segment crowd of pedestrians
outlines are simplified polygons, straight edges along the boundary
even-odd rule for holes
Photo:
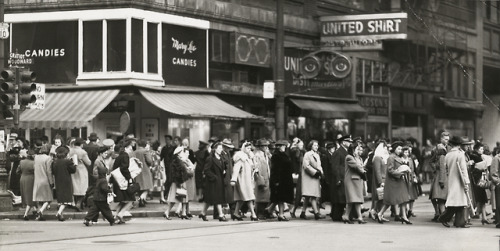
[[[316,221],[326,218],[347,224],[367,224],[362,214],[368,211],[368,218],[381,224],[391,221],[412,225],[413,204],[422,194],[421,183],[431,182],[430,199],[435,210],[434,220],[450,228],[449,221],[455,216],[454,226],[467,228],[473,218],[480,218],[483,225],[495,223],[499,227],[498,220],[489,221],[487,205],[498,215],[499,179],[500,147],[491,152],[480,142],[442,132],[439,143],[434,147],[430,141],[421,150],[413,139],[380,140],[365,143],[359,138],[339,134],[336,139],[323,142],[312,140],[306,143],[299,139],[274,141],[269,139],[245,140],[236,145],[229,138],[219,139],[213,137],[206,141],[200,141],[196,152],[189,148],[189,139],[165,135],[166,145],[160,146],[159,141],[151,142],[129,135],[117,142],[110,139],[99,141],[94,132],[87,139],[75,138],[64,139],[57,134],[51,145],[47,138],[35,139],[32,145],[13,134],[8,145],[9,188],[20,197],[25,208],[24,220],[30,220],[30,209],[36,220],[44,221],[44,212],[53,200],[57,199],[58,207],[56,216],[59,221],[64,221],[64,209],[69,208],[79,211],[87,209],[84,224],[88,226],[98,220],[99,211],[111,225],[125,223],[124,217],[133,206],[146,207],[153,194],[159,195],[159,202],[166,205],[163,217],[169,221],[174,216],[183,219],[193,219],[189,205],[193,201],[204,202],[198,219],[208,221],[207,209],[213,205],[214,218],[222,222],[230,220],[243,221],[249,212],[249,220],[272,219],[288,222],[285,212],[289,211],[289,216],[295,219],[298,208],[300,219],[307,220],[310,213]],[[371,207],[363,207],[367,193],[371,193]],[[331,210],[326,216],[320,212],[330,202]],[[109,205],[113,204],[114,214]],[[390,209],[390,217],[385,214]]]

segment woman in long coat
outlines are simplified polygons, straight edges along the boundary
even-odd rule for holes
[[[190,219],[186,214],[186,205],[189,200],[189,196],[186,191],[186,196],[180,196],[176,193],[179,188],[186,189],[186,184],[185,183],[188,179],[193,177],[194,171],[194,166],[192,170],[192,173],[188,172],[188,166],[184,160],[188,160],[189,152],[183,148],[185,147],[179,146],[174,151],[174,158],[172,162],[172,168],[173,182],[170,188],[167,198],[167,207],[164,213],[164,219],[171,220],[169,213],[172,206],[176,203],[182,203],[180,219]]]
[[[393,154],[390,155],[387,162],[387,169],[384,190],[384,206],[378,214],[377,218],[380,224],[386,221],[383,217],[384,212],[392,205],[399,205],[401,212],[401,221],[407,224],[412,224],[407,218],[407,214],[406,205],[409,201],[408,187],[406,183],[406,174],[410,172],[410,168],[408,167],[408,163],[401,158],[402,155],[403,143],[399,141],[392,143]]]
[[[159,200],[160,204],[165,204],[166,202],[164,194],[165,189],[164,184],[166,181],[166,175],[165,170],[164,163],[160,158],[160,154],[161,150],[160,143],[156,141],[152,143],[152,148],[150,152],[150,153],[153,163],[151,167],[153,178],[153,191],[158,192],[160,192],[160,198]]]
[[[297,175],[298,177],[296,182],[296,186],[293,209],[290,210],[290,214],[292,218],[296,218],[295,212],[299,206],[300,202],[302,198],[301,183],[302,165],[303,159],[305,152],[304,147],[304,143],[302,140],[298,139],[295,145],[293,145],[290,149],[290,156],[292,163],[292,167],[293,173]]]
[[[72,176],[73,192],[76,207],[80,207],[80,209],[83,209],[83,199],[85,195],[89,185],[89,179],[88,175],[89,173],[88,169],[91,165],[91,160],[90,160],[86,151],[82,149],[82,146],[85,141],[81,138],[77,138],[74,143],[74,147],[70,150],[69,156],[77,155],[78,163],[76,171]]]
[[[387,162],[389,155],[387,148],[387,144],[384,142],[380,142],[375,150],[372,162],[373,170],[372,186],[372,190],[373,194],[372,193],[373,200],[375,204],[375,212],[372,212],[373,218],[374,216],[376,220],[376,214],[382,210],[383,204],[383,198],[379,200],[377,190],[384,187],[385,183],[386,176]]]
[[[204,169],[203,174],[205,175],[204,194],[204,204],[203,209],[199,217],[205,221],[208,221],[206,217],[206,211],[210,205],[214,205],[214,209],[217,209],[219,217],[219,221],[227,221],[222,209],[222,205],[227,203],[225,189],[233,189],[227,186],[230,184],[226,184],[224,177],[228,174],[228,168],[222,156],[223,149],[222,145],[219,141],[212,146],[213,151],[206,160]]]
[[[56,149],[56,158],[51,166],[51,169],[55,179],[56,197],[59,204],[59,209],[56,216],[60,222],[65,220],[62,214],[64,210],[67,205],[71,206],[74,205],[73,200],[73,189],[72,178],[71,174],[76,173],[76,158],[72,159],[68,159],[69,148],[66,146],[61,146]]]
[[[255,194],[256,212],[260,217],[267,211],[263,209],[265,209],[270,200],[270,189],[269,185],[270,173],[270,165],[271,157],[269,151],[269,141],[263,139],[257,140],[253,161],[255,165]],[[263,216],[267,217],[271,217],[269,213],[268,213]]]
[[[308,148],[311,151],[306,152],[303,159],[301,175],[301,181],[302,195],[304,198],[304,202],[300,218],[306,219],[306,214],[307,206],[310,201],[315,215],[315,219],[320,219],[321,217],[319,213],[317,201],[321,194],[320,179],[323,175],[323,170],[322,170],[320,157],[318,151],[319,145],[317,140],[313,140],[308,144]]]
[[[410,168],[410,170],[406,175],[407,184],[409,196],[408,218],[409,217],[415,217],[415,214],[413,214],[413,207],[414,201],[418,199],[419,196],[417,188],[416,175],[415,170],[416,168],[414,160],[411,153],[412,152],[412,148],[411,144],[409,144],[403,148],[403,160],[407,163]]]
[[[38,211],[36,220],[44,221],[43,212],[53,200],[53,193],[52,188],[54,185],[54,180],[51,168],[51,165],[53,161],[51,156],[49,156],[50,149],[50,145],[45,145],[41,146],[42,142],[37,140],[37,147],[42,147],[35,150],[36,154],[34,160],[34,177],[35,179],[33,191],[33,199],[35,202],[42,203],[42,205]]]
[[[121,190],[119,185],[117,181],[112,177],[111,177],[109,182],[113,184],[113,192],[115,195],[114,202],[120,203],[119,204],[116,210],[116,218],[115,222],[118,224],[122,224],[125,223],[123,217],[125,213],[131,208],[135,200],[135,194],[130,193],[125,190]],[[129,169],[130,161],[130,155],[133,151],[132,140],[124,140],[118,148],[120,149],[118,157],[115,160],[113,164],[112,170],[119,169],[124,178],[128,181],[128,185],[133,182]]]
[[[254,208],[253,202],[255,199],[254,189],[252,181],[252,175],[254,171],[254,165],[252,160],[250,157],[252,146],[251,142],[244,142],[241,147],[241,151],[236,152],[233,158],[234,162],[233,171],[231,179],[231,185],[234,186],[234,200],[236,201],[235,212],[232,216],[233,219],[241,220],[241,216],[235,214],[239,212],[243,202],[246,202],[251,213],[251,221],[258,221]]]
[[[20,191],[22,200],[22,204],[26,206],[24,217],[23,217],[25,221],[29,220],[28,215],[30,209],[34,209],[33,213],[36,214],[37,207],[33,200],[34,175],[34,152],[31,150],[25,151],[27,150],[21,150],[20,155],[24,155],[26,158],[21,160],[19,166],[16,171],[19,176],[20,174]]]
[[[149,144],[144,140],[140,139],[137,143],[137,150],[135,150],[133,154],[142,164],[142,170],[140,174],[135,178],[136,182],[140,185],[139,207],[145,207],[146,203],[146,199],[148,194],[153,188],[153,180],[152,175],[150,169],[151,164],[152,165],[153,161],[149,151]]]
[[[478,214],[480,214],[482,224],[491,224],[491,222],[486,219],[486,203],[488,203],[488,198],[486,193],[486,189],[478,186],[478,184],[482,177],[486,177],[487,168],[485,162],[482,157],[484,151],[484,147],[482,143],[476,143],[473,148],[473,151],[468,152],[471,160],[475,162],[472,165],[469,174],[472,178],[472,192],[476,201],[477,209]]]
[[[290,203],[294,200],[293,191],[294,187],[292,173],[293,175],[293,169],[292,163],[289,157],[285,152],[288,142],[284,140],[279,140],[281,141],[276,142],[276,150],[271,158],[271,169],[270,184],[271,192],[270,199],[273,204],[272,209],[274,209],[274,204],[277,204],[279,209],[278,221],[289,221],[284,215],[284,203]]]
[[[361,205],[364,201],[363,191],[364,189],[364,185],[363,176],[366,176],[366,171],[364,170],[363,161],[360,155],[363,153],[363,146],[357,143],[353,143],[349,148],[345,163],[345,171],[344,184],[346,195],[346,200],[347,206],[345,211],[342,217],[343,223],[352,223],[349,218],[350,211],[354,207],[357,213],[358,219],[357,220],[359,224],[364,224],[367,222],[363,220],[361,212]]]

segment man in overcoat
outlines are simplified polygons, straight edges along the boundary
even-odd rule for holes
[[[162,149],[160,153],[160,161],[164,162],[166,178],[167,178],[165,182],[165,190],[168,191],[173,181],[172,178],[173,176],[172,171],[171,164],[173,160],[173,153],[174,151],[177,146],[172,144],[173,139],[171,135],[164,135],[166,143],[164,147]]]
[[[259,139],[256,143],[256,148],[254,152],[254,157],[253,159],[255,167],[256,172],[254,177],[255,179],[255,190],[254,190],[256,198],[255,202],[256,206],[256,213],[259,218],[270,218],[270,215],[266,212],[265,208],[270,201],[270,187],[269,183],[270,177],[270,164],[271,156],[269,152],[269,146],[270,142],[265,139]]]
[[[97,138],[98,140],[97,134],[93,132],[94,133],[90,133],[89,138],[88,136],[89,143],[84,145],[82,148],[86,151],[91,162],[91,164],[88,168],[89,186],[94,186],[96,181],[96,178],[92,175],[95,161],[97,158],[98,154],[99,146],[97,143]]]
[[[455,214],[455,221],[454,225],[457,227],[465,228],[469,227],[464,220],[465,210],[468,205],[468,201],[467,194],[469,190],[469,178],[467,170],[467,165],[465,153],[459,149],[462,142],[461,138],[457,136],[453,136],[449,142],[452,147],[445,157],[445,167],[449,170],[448,181],[448,192],[446,202],[446,208],[443,214],[437,219],[446,227],[451,227],[448,223]]]
[[[445,207],[445,203],[448,191],[447,183],[448,171],[444,165],[444,161],[446,153],[450,150],[448,143],[450,136],[449,132],[445,131],[440,134],[440,143],[432,150],[431,157],[431,168],[432,166],[434,176],[432,181],[429,198],[431,201],[435,211],[435,217],[431,220],[436,222],[440,214],[444,213]]]
[[[330,216],[333,221],[341,221],[345,206],[346,206],[346,199],[345,190],[343,182],[345,174],[345,160],[348,154],[347,150],[353,141],[350,135],[346,135],[338,139],[340,145],[334,153],[332,157],[331,172],[330,196],[331,202],[331,211]]]
[[[234,198],[234,190],[232,186],[230,184],[231,176],[232,178],[233,162],[231,152],[235,147],[233,144],[231,139],[226,138],[222,140],[222,142],[223,150],[221,155],[227,169],[224,179],[225,190],[226,194],[226,200],[228,204],[230,211],[230,213],[232,216],[235,205]],[[216,210],[214,210],[214,219],[218,218],[218,215],[216,215]]]

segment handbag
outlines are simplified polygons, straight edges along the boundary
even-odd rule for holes
[[[383,200],[384,194],[384,187],[379,187],[376,189],[376,193],[378,200]]]
[[[176,197],[185,198],[187,195],[187,189],[183,188],[176,188]]]
[[[142,162],[138,159],[134,157],[131,157],[129,161],[129,168],[128,168],[132,179],[133,179],[139,175],[142,171]]]
[[[482,172],[482,174],[481,179],[475,184],[479,187],[484,189],[488,189],[490,186],[490,182],[487,180],[485,172]]]
[[[135,193],[140,191],[140,187],[139,183],[138,183],[134,181],[135,182],[130,183],[127,187],[126,192],[127,190],[127,193],[131,194],[135,194]]]
[[[111,174],[114,179],[118,185],[120,190],[127,190],[128,184],[127,180],[126,179],[121,172],[119,168],[117,168],[111,172]]]

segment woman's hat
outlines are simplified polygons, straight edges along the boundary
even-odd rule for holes
[[[223,139],[221,143],[222,143],[222,145],[227,147],[230,148],[234,148],[234,146],[231,141],[230,139],[226,138],[224,139]]]
[[[391,146],[394,150],[395,149],[399,146],[403,147],[405,145],[404,142],[400,141],[394,141],[396,142],[392,142]]]
[[[184,147],[180,146],[176,148],[175,149],[173,153],[175,155],[176,155],[183,151],[184,149]]]
[[[452,136],[450,140],[449,139],[449,144],[453,145],[454,146],[458,146],[462,144],[463,142],[462,138],[457,136]]]
[[[255,146],[269,146],[270,144],[270,142],[268,140],[264,139],[260,139],[256,142]]]
[[[461,136],[462,142],[461,144],[464,145],[468,145],[476,143],[473,141],[475,140],[471,140],[466,136],[462,137]]]
[[[115,143],[113,139],[104,139],[102,142],[103,145],[109,147],[113,146]]]

